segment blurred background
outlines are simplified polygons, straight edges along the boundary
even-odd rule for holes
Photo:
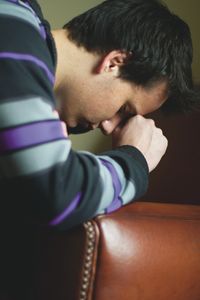
[[[194,49],[194,53],[193,70],[194,78],[196,82],[200,82],[200,48],[199,37],[200,19],[199,15],[200,7],[200,0],[165,0],[164,3],[166,3],[169,9],[186,21],[190,27],[192,34]],[[96,5],[102,2],[97,0],[57,0],[55,1],[39,0],[42,9],[45,17],[50,22],[52,29],[60,28],[68,21],[75,16]],[[96,153],[109,149],[111,145],[109,137],[106,137],[101,134],[100,130],[96,130],[85,134],[77,135],[71,135],[72,147],[76,150],[83,150],[90,151]]]

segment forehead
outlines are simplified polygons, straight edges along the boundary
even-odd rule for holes
[[[137,114],[145,115],[154,111],[161,107],[163,103],[167,100],[168,96],[168,85],[166,81],[162,81],[153,85],[152,87],[145,88],[140,86],[134,87],[133,86],[133,91],[131,99],[129,100],[129,104],[133,107],[135,108]]]

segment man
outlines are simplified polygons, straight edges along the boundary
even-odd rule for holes
[[[153,121],[142,117],[164,105],[176,109],[189,109],[197,101],[193,88],[191,67],[192,61],[192,45],[189,28],[185,23],[157,1],[153,0],[108,0],[72,20],[61,29],[51,32],[48,24],[43,18],[41,10],[35,1],[0,0],[0,71],[0,183],[1,193],[5,195],[1,211],[5,217],[22,218],[29,222],[33,222],[65,229],[75,226],[99,214],[112,212],[140,197],[147,191],[148,175],[157,165],[167,149],[167,139]],[[113,149],[97,156],[90,153],[72,151],[68,133],[88,131],[97,127],[101,128],[104,133],[112,135]]]

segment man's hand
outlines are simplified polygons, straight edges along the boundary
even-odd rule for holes
[[[62,131],[65,137],[67,138],[68,137],[68,133],[66,124],[62,121],[61,120]],[[54,110],[53,109],[53,113],[55,117],[59,119],[60,118],[59,115],[58,111]]]
[[[135,147],[140,150],[146,159],[150,172],[155,169],[162,157],[165,153],[168,145],[168,142],[166,138],[163,134],[161,129],[156,127],[154,121],[151,119],[147,119],[139,115],[137,115],[129,119],[126,124],[122,127],[118,126],[112,133],[113,148],[124,145],[130,145]]]

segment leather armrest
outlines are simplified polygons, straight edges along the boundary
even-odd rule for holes
[[[68,232],[40,232],[38,244],[36,275],[33,281],[34,300],[108,300],[112,299],[119,300],[186,300],[190,299],[195,300],[200,300],[200,207],[193,205],[146,203],[137,202],[127,206],[108,216],[100,216]]]

